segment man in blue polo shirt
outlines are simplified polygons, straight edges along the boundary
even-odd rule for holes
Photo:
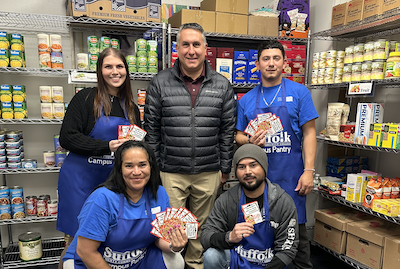
[[[265,41],[258,47],[258,58],[256,65],[261,74],[262,82],[242,97],[238,104],[237,129],[236,142],[240,145],[251,143],[263,147],[268,156],[269,165],[267,174],[271,182],[279,184],[293,199],[296,205],[299,223],[299,243],[298,252],[293,262],[296,268],[313,268],[310,259],[310,248],[305,225],[306,221],[306,196],[313,188],[313,176],[316,151],[316,139],[315,120],[318,116],[309,91],[304,85],[282,78],[282,72],[287,64],[284,48],[279,41]],[[278,132],[270,135],[269,125],[256,131],[249,126],[250,121],[255,120],[260,113],[274,118],[274,127],[278,123]]]

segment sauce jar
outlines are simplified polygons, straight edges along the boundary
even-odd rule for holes
[[[385,73],[385,78],[388,79],[393,78],[400,77],[400,52],[391,52],[388,59],[387,58]]]

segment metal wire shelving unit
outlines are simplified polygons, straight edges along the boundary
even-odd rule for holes
[[[59,262],[60,256],[64,248],[65,244],[64,238],[58,238],[56,239],[52,239],[42,240],[42,244],[43,252],[42,258],[38,260],[28,261],[22,261],[19,257],[19,250],[18,243],[15,243],[8,246],[5,251],[3,269],[20,268],[24,268],[41,266],[48,265],[58,264]]]
[[[60,167],[37,167],[39,168],[24,169],[26,168],[14,169],[0,169],[0,174],[4,175],[13,174],[32,174],[41,173],[39,174],[46,173],[57,173],[60,171]],[[41,165],[44,166],[44,165],[45,164]],[[1,220],[0,222],[1,224]]]

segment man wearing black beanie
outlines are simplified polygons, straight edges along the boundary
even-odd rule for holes
[[[293,260],[297,252],[298,240],[298,228],[296,207],[291,197],[276,184],[272,184],[267,178],[268,164],[268,158],[261,147],[251,144],[247,144],[240,147],[234,155],[233,162],[235,174],[240,183],[221,195],[217,200],[207,220],[206,224],[202,226],[201,242],[205,251],[204,256],[204,269],[234,268],[252,268],[283,269]]]

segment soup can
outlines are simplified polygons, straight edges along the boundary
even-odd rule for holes
[[[10,204],[9,192],[9,188],[6,186],[0,186],[0,205],[6,205]]]
[[[334,69],[336,68],[330,67],[326,68],[325,67],[324,83],[327,84],[331,84],[333,83]]]
[[[58,209],[58,201],[56,200],[51,200],[48,204],[48,214],[49,216],[53,216],[57,215]]]
[[[354,46],[348,46],[350,47],[346,47],[345,49],[345,53],[346,57],[348,55],[353,55],[354,51]]]
[[[2,155],[0,155],[0,163],[5,163],[7,160],[6,156]]]
[[[343,72],[343,68],[336,68],[334,74],[334,79],[333,83],[342,83]]]
[[[56,167],[61,167],[62,165],[65,160],[66,156],[66,152],[55,152],[55,157]]]
[[[325,69],[324,68],[320,68],[318,72],[318,84],[324,84]]]
[[[46,198],[40,197],[37,200],[37,216],[39,217],[48,216],[48,211],[47,202]]]
[[[2,204],[4,205],[0,205],[0,219],[11,219],[11,205],[9,204]]]
[[[313,71],[314,69],[318,69],[319,67],[319,57],[320,53],[318,52],[314,53],[313,54],[313,60],[312,67]]]
[[[21,156],[19,155],[15,155],[17,156],[7,156],[7,159],[8,163],[20,163],[21,161]],[[22,166],[21,167],[22,169]]]
[[[10,188],[10,194],[11,204],[22,204],[24,203],[23,198],[23,188],[19,186],[14,186]]]
[[[7,168],[10,169],[20,169],[22,168],[21,163],[22,162],[18,162],[14,163],[8,162],[7,164]]]
[[[55,152],[53,151],[44,151],[43,154],[44,159],[44,163],[45,167],[55,167],[56,162],[55,161]]]
[[[20,138],[19,133],[13,130],[9,130],[11,131],[7,131],[6,134],[6,141],[18,141]]]
[[[312,72],[311,84],[316,85],[314,84],[318,84],[318,69],[313,69]]]
[[[25,200],[26,208],[26,214],[29,216],[36,216],[37,214],[37,204],[36,206],[37,201],[37,197],[35,196],[27,196]]]
[[[23,159],[22,162],[22,168],[26,169],[30,169],[37,168],[37,160],[35,159]]]
[[[18,236],[19,246],[19,251],[21,260],[26,261],[36,260],[41,258],[43,254],[42,247],[42,245],[41,234],[37,232],[27,232]]]
[[[111,40],[110,38],[111,47],[119,50],[120,48],[120,44],[118,39],[114,38],[112,38]]]
[[[111,46],[111,42],[109,37],[103,36],[100,39],[100,50],[98,51],[102,52],[104,49],[112,47]]]
[[[12,218],[15,219],[25,218],[25,213],[24,204],[13,204],[11,205],[12,211]]]
[[[66,150],[65,149],[61,147],[59,140],[59,135],[57,134],[55,135],[54,136],[54,144],[55,152],[66,152]]]
[[[97,36],[88,36],[87,41],[88,48],[88,52],[91,54],[98,54],[99,52],[99,41]]]

